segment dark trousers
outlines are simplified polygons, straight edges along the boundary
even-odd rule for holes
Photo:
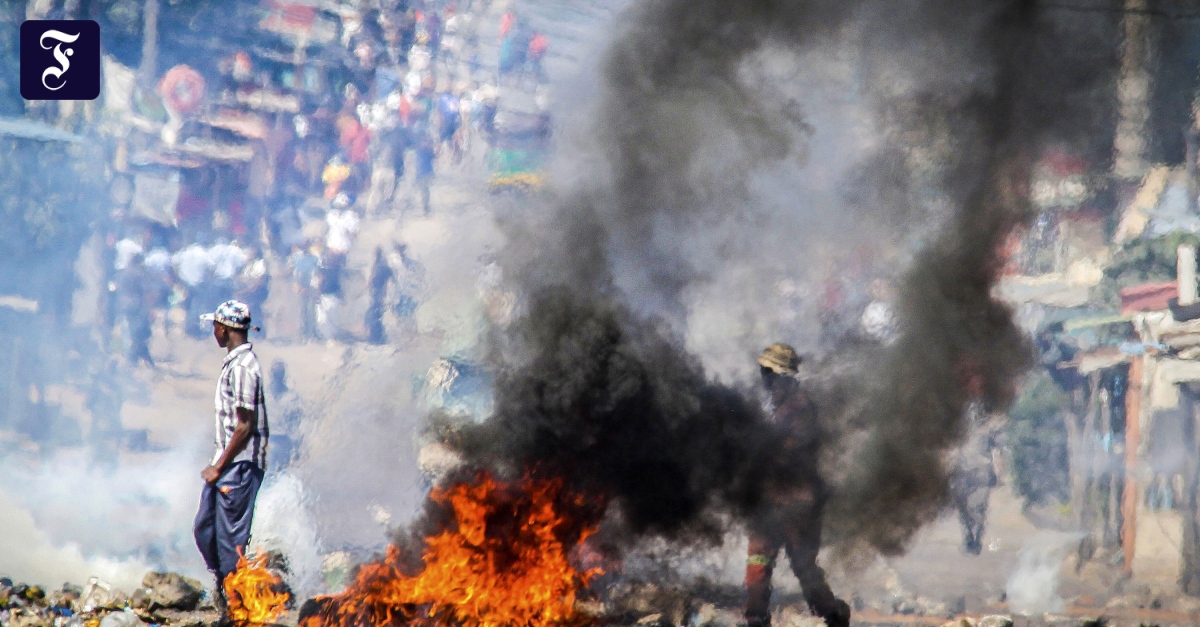
[[[822,500],[806,496],[768,506],[770,510],[750,523],[749,546],[746,573],[747,602],[745,616],[750,625],[767,625],[770,621],[771,580],[776,556],[781,548],[785,549],[794,574],[798,578],[806,601],[813,613],[824,619],[830,627],[845,627],[849,620],[849,607],[834,595],[816,559],[820,548]]]
[[[128,357],[130,365],[135,365],[141,361],[152,367],[155,365],[149,349],[149,343],[152,336],[151,320],[147,311],[135,311],[126,313],[126,319],[130,344]]]
[[[365,318],[365,324],[367,331],[367,342],[374,344],[385,344],[387,340],[383,321],[384,307],[382,303],[373,299],[367,311]]]
[[[315,288],[305,286],[300,288],[301,310],[301,334],[304,339],[313,339],[317,337],[316,318],[316,308],[319,295]]]
[[[194,524],[194,534],[197,545],[209,569],[221,579],[236,570],[239,557],[239,550],[243,551],[249,540],[255,501],[264,473],[252,462],[244,461],[231,464],[215,483],[204,485],[198,512]]]
[[[990,490],[996,479],[990,468],[980,469],[959,469],[950,476],[950,494],[962,526],[964,538],[964,549],[967,553],[977,555],[982,552],[982,538],[985,528]]]

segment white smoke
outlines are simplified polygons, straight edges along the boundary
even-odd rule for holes
[[[24,582],[56,587],[64,582],[79,583],[94,575],[129,593],[149,569],[169,570],[204,578],[206,570],[194,544],[191,529],[201,486],[198,469],[203,467],[203,446],[179,446],[166,454],[142,456],[128,454],[113,472],[90,468],[83,449],[61,450],[43,461],[15,455],[0,462],[0,475],[5,477],[0,496],[0,575]]]
[[[127,589],[138,583],[148,567],[137,559],[122,561],[86,553],[78,543],[57,544],[40,529],[32,514],[16,503],[6,490],[0,487],[0,529],[4,530],[0,537],[0,574],[16,580],[47,586],[55,586],[63,582],[81,582],[93,575]]]
[[[1060,571],[1067,551],[1081,539],[1081,535],[1043,532],[1028,539],[1019,553],[1017,566],[1006,585],[1006,591],[1009,607],[1015,613],[1029,615],[1057,612],[1064,608],[1064,601],[1058,593]]]
[[[322,583],[322,558],[316,523],[310,510],[308,494],[300,480],[286,471],[267,477],[257,497],[251,540],[250,553],[261,554],[270,551],[277,551],[286,557],[288,566],[287,582],[298,598],[308,598],[319,591]]]

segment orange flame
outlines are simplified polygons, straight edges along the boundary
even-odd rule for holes
[[[323,609],[301,621],[300,627],[348,627],[392,625],[400,622],[465,627],[534,627],[576,625],[586,622],[575,608],[576,593],[602,570],[596,567],[580,573],[569,561],[570,544],[580,545],[593,531],[556,511],[563,495],[561,481],[525,479],[514,485],[501,482],[482,472],[473,483],[433,489],[431,500],[451,507],[458,526],[426,538],[423,571],[412,577],[401,572],[401,551],[393,544],[384,560],[361,567],[353,584],[343,594],[318,600]],[[582,498],[569,499],[568,505],[582,505]]]
[[[228,602],[228,614],[230,619],[237,623],[267,624],[275,622],[285,614],[290,595],[285,592],[275,592],[276,588],[282,584],[282,580],[266,568],[267,555],[257,556],[249,563],[239,548],[239,560],[237,570],[226,578],[223,585]]]

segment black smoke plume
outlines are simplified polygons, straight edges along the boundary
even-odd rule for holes
[[[546,220],[512,226],[506,267],[525,304],[516,322],[498,334],[494,355],[497,374],[495,414],[462,435],[461,448],[474,465],[555,474],[579,490],[607,497],[629,532],[672,535],[712,527],[716,514],[746,515],[762,502],[764,482],[794,461],[780,458],[753,393],[713,381],[684,347],[678,326],[687,324],[682,292],[707,278],[689,262],[680,234],[751,203],[754,171],[804,156],[810,129],[798,107],[754,79],[753,56],[769,49],[798,54],[855,47],[879,147],[859,166],[854,186],[863,204],[846,210],[900,225],[917,218],[936,222],[899,283],[900,338],[893,344],[834,352],[821,362],[835,377],[823,413],[831,438],[826,466],[835,483],[830,540],[846,548],[895,553],[943,507],[947,480],[943,457],[964,435],[965,372],[981,375],[986,402],[1002,410],[1030,353],[1006,306],[991,297],[1004,261],[999,253],[1006,238],[1029,219],[1028,192],[1031,164],[1049,141],[1076,142],[1096,128],[1080,116],[1092,112],[1091,98],[1111,84],[1111,56],[1081,57],[1076,46],[1093,44],[1098,29],[1082,28],[1031,0],[861,0],[649,0],[633,8],[603,64],[602,92],[591,132],[593,151],[578,158],[589,175],[556,197]],[[721,177],[710,178],[716,149]]]
[[[769,464],[779,458],[758,406],[745,393],[707,381],[698,360],[680,349],[678,339],[660,327],[636,317],[617,302],[560,290],[547,290],[532,295],[529,311],[510,332],[510,341],[529,352],[518,357],[521,366],[502,370],[496,381],[496,414],[478,429],[467,432],[466,448],[476,462],[517,472],[528,471],[564,478],[579,491],[615,500],[629,529],[638,534],[650,532],[671,534],[719,509],[748,513],[758,503]]]

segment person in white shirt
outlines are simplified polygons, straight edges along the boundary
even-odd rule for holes
[[[326,220],[328,227],[326,238],[327,249],[334,254],[343,255],[348,253],[359,227],[359,219],[356,213],[350,208],[350,201],[348,195],[343,192],[338,194],[333,203],[334,207],[326,215]]]
[[[209,309],[205,302],[205,289],[208,285],[213,265],[207,249],[199,243],[194,243],[172,255],[171,262],[176,274],[184,289],[183,305],[187,315],[186,332],[193,337],[202,338],[207,334],[204,327],[193,322],[201,313]]]
[[[171,260],[177,277],[189,288],[195,288],[203,283],[212,268],[212,263],[207,250],[197,242],[174,254]]]
[[[136,255],[140,255],[145,252],[143,246],[137,241],[130,237],[126,237],[115,243],[114,247],[115,253],[114,266],[114,270],[119,271],[126,269],[131,261]]]
[[[236,278],[245,264],[249,261],[247,253],[235,243],[228,243],[222,239],[218,239],[217,243],[209,248],[207,252],[212,270],[211,278],[206,290],[204,303],[206,307],[212,306],[214,302],[222,302],[234,297],[237,289]]]
[[[160,247],[156,247],[146,254],[143,262],[146,267],[157,272],[165,272],[170,268],[172,261],[171,254],[164,248]]]
[[[249,260],[247,253],[235,243],[219,243],[207,250],[213,270],[213,276],[220,281],[232,280]]]
[[[271,277],[268,272],[267,263],[257,248],[248,250],[250,261],[243,266],[242,270],[236,280],[237,286],[237,299],[247,304],[253,311],[264,312],[264,306],[269,294]]]

